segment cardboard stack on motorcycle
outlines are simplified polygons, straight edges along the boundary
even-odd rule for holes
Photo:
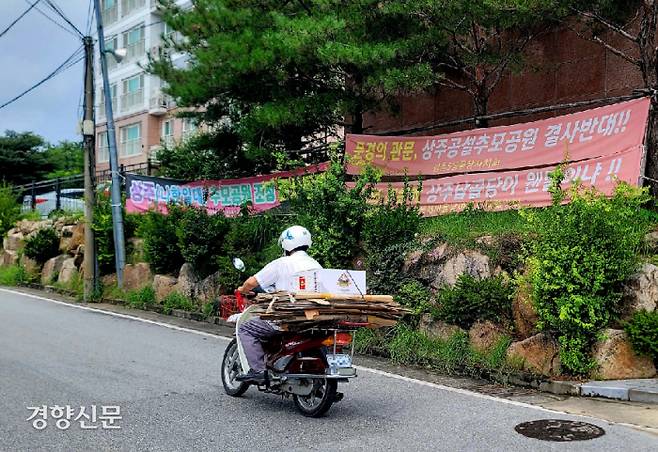
[[[333,404],[341,400],[344,394],[337,392],[337,385],[357,376],[353,363],[354,348],[353,335],[355,330],[362,327],[375,328],[394,325],[407,311],[399,306],[391,296],[366,294],[366,272],[323,268],[305,252],[312,244],[310,232],[300,226],[293,226],[282,233],[279,241],[286,255],[272,262],[246,281],[236,292],[240,313],[231,316],[228,320],[236,322],[236,336],[227,347],[222,364],[222,380],[226,394],[239,397],[252,385],[261,391],[293,397],[296,406],[306,416],[318,417],[324,415]],[[236,257],[234,264],[239,271],[244,271],[244,263]]]

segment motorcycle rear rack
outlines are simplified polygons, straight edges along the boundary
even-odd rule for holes
[[[357,376],[356,372],[352,375],[342,375],[334,374],[336,375],[318,374],[278,374],[276,378],[281,380],[290,378],[295,379],[305,378],[316,379],[339,379],[354,378]]]

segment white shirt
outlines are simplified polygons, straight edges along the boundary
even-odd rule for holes
[[[269,263],[254,276],[261,288],[266,289],[273,285],[276,290],[287,290],[290,279],[296,274],[304,271],[322,269],[321,265],[304,251],[297,251],[290,255],[279,258]]]

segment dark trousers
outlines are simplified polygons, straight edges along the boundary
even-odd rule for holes
[[[241,343],[247,360],[252,371],[259,372],[266,370],[265,359],[265,355],[262,343],[275,336],[282,333],[275,328],[268,322],[259,318],[254,318],[244,323],[239,327],[238,334]]]

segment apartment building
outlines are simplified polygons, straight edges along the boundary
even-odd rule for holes
[[[145,72],[143,68],[148,61],[148,53],[160,54],[163,36],[176,37],[162,20],[157,0],[103,0],[101,4],[104,24],[105,44],[107,49],[125,48],[128,54],[121,62],[117,62],[112,55],[107,54],[107,60],[111,95],[115,124],[119,163],[125,165],[144,164],[153,158],[163,142],[170,144],[195,132],[196,126],[191,120],[175,117],[176,103],[162,92],[163,83],[159,78]],[[96,121],[97,171],[109,169],[109,157],[106,124],[105,103],[99,57],[97,53],[96,81]],[[176,65],[185,65],[186,55],[180,54],[171,56]],[[181,6],[190,5],[190,0],[178,0]]]

